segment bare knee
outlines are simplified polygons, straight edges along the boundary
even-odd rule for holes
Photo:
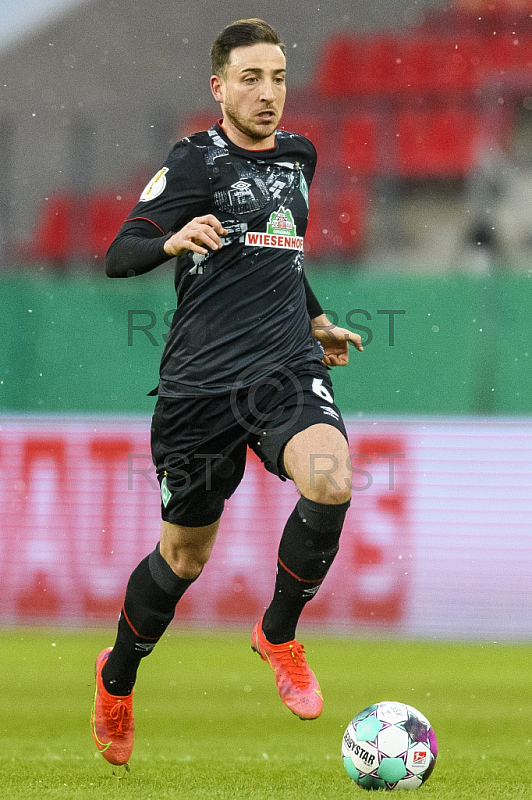
[[[302,495],[316,502],[332,505],[338,505],[348,502],[351,497],[351,474],[348,445],[342,433],[330,425],[319,423],[299,432],[287,443],[284,455],[285,466],[287,473],[292,479]]]
[[[177,552],[175,553],[161,553],[174,573],[185,580],[195,580],[201,573],[209,557],[203,557],[199,554],[191,553],[183,553]]]
[[[219,520],[211,525],[199,528],[188,528],[163,522],[161,534],[160,549],[161,554],[176,575],[186,580],[194,580],[199,576],[208,560],[212,551],[218,528]]]
[[[315,502],[332,505],[338,505],[350,501],[351,497],[351,484],[347,474],[335,475],[334,474],[316,474],[310,484],[310,491],[306,495]]]

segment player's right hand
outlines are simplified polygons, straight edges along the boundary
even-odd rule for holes
[[[209,214],[204,216],[194,218],[179,231],[172,235],[164,244],[164,250],[168,255],[176,256],[188,250],[203,255],[208,255],[208,250],[219,250],[222,246],[221,237],[226,236],[228,232],[214,215]]]

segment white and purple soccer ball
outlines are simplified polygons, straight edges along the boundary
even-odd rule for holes
[[[343,737],[342,756],[346,771],[357,785],[367,790],[380,789],[390,790],[399,789],[417,789],[428,779],[434,768],[438,750],[436,736],[427,718],[413,707],[399,702],[380,702],[361,711],[349,724]]]

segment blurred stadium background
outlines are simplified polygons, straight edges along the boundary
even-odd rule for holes
[[[304,623],[320,630],[437,638],[529,640],[532,635],[532,388],[530,326],[532,288],[532,0],[464,0],[454,3],[375,0],[270,1],[266,15],[287,43],[291,84],[283,126],[310,136],[319,150],[319,167],[311,195],[311,223],[305,245],[310,282],[332,317],[362,333],[367,349],[334,377],[338,400],[349,421],[355,492],[340,556],[321,594],[307,609]],[[231,19],[266,14],[263,3],[150,0],[88,0],[54,7],[31,22],[0,42],[0,273],[2,291],[0,389],[0,563],[2,567],[1,623],[88,625],[116,620],[127,575],[158,539],[159,495],[149,456],[149,417],[160,356],[175,301],[170,267],[134,281],[110,282],[103,274],[104,254],[127,212],[177,137],[212,124],[218,112],[208,90],[210,43]],[[211,565],[179,606],[178,620],[189,625],[252,623],[269,599],[278,534],[293,502],[293,489],[268,476],[251,457],[246,480],[228,506]]]

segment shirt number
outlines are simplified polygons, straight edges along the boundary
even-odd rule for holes
[[[333,398],[327,388],[323,384],[323,379],[314,378],[312,385],[312,391],[316,394],[322,399],[330,403],[333,403]]]

